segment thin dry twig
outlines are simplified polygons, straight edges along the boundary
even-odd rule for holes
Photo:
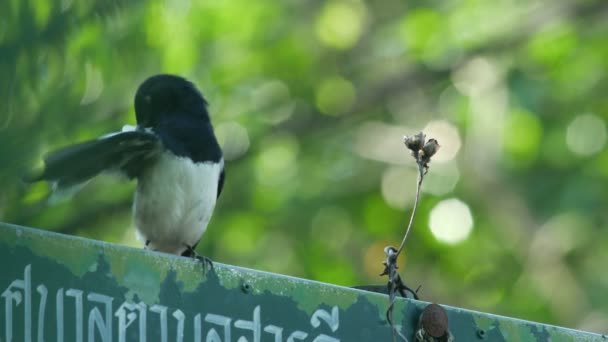
[[[423,167],[419,162],[418,167],[419,171],[416,191],[416,195],[414,204],[408,225],[406,229],[406,232],[404,236],[400,246],[396,254],[396,258],[401,253],[405,245],[407,239],[411,230],[417,210],[419,202],[422,183],[424,179],[425,172],[423,171]]]
[[[394,307],[398,292],[401,296],[406,297],[405,289],[409,289],[403,282],[397,270],[396,261],[398,255],[396,248],[389,246],[384,249],[387,256],[386,260],[384,263],[385,267],[384,272],[380,275],[388,275],[389,279],[387,285],[388,289],[387,290],[389,297],[389,306],[386,313],[386,318],[392,330],[392,338],[393,342],[396,342],[396,334],[404,341],[408,341],[406,337],[398,330],[396,329],[393,318],[394,312]]]

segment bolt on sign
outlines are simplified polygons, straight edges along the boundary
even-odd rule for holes
[[[125,342],[129,341],[194,342],[282,342],[392,341],[392,331],[385,317],[388,296],[215,263],[214,271],[204,272],[200,262],[189,259],[0,223],[0,258],[3,262],[0,273],[0,342],[77,341]],[[591,340],[606,341],[599,335],[453,308],[445,307],[449,321],[449,330],[456,340],[475,340],[482,328],[487,340],[508,341],[515,332],[521,341],[568,341],[582,337]],[[396,302],[394,319],[400,332],[412,341],[418,329],[419,319],[427,303],[402,299]]]

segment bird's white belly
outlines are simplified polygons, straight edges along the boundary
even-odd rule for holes
[[[176,156],[166,151],[160,156],[158,161],[139,179],[135,196],[133,212],[135,225],[139,234],[143,241],[150,241],[146,248],[174,254],[181,254],[191,246],[197,244],[206,229],[211,217],[215,206],[217,195],[219,176],[223,166],[223,160],[218,163],[207,162],[203,163],[194,163],[190,159]]]

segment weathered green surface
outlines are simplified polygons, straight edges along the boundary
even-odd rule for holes
[[[384,317],[388,299],[383,295],[215,263],[215,271],[204,275],[200,263],[188,259],[35,230],[0,223],[0,255],[2,266],[0,273],[0,289],[4,308],[0,308],[0,341],[238,341],[391,341],[391,331]],[[451,331],[457,341],[481,341],[479,329],[483,329],[483,340],[491,341],[608,341],[605,336],[449,307],[445,307],[448,313]],[[412,341],[419,315],[428,303],[403,299],[398,301],[395,316],[404,334]]]

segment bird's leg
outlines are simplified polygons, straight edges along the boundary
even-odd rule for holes
[[[187,250],[182,253],[182,256],[193,258],[198,260],[202,262],[204,270],[206,271],[208,265],[209,269],[209,270],[213,271],[213,263],[208,257],[204,256],[198,255],[192,246],[188,245],[186,245]]]

